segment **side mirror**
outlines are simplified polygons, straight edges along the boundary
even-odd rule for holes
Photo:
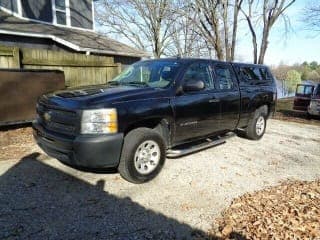
[[[203,90],[205,87],[205,83],[201,80],[189,80],[191,81],[187,81],[183,86],[183,90],[186,92],[197,91]]]

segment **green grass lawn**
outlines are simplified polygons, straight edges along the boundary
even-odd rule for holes
[[[278,99],[277,101],[276,108],[276,112],[274,116],[274,118],[283,119],[283,120],[298,119],[306,119],[307,117],[307,116],[306,112],[297,111],[293,110],[293,107],[294,97],[290,97],[288,98]]]
[[[285,121],[291,121],[301,123],[305,123],[317,125],[320,125],[319,117],[314,117],[310,119],[306,112],[297,111],[293,110],[293,105],[294,97],[290,97],[288,98],[278,99],[277,102],[276,107],[276,111],[273,117],[275,119],[277,119]]]
[[[287,110],[293,110],[293,105],[294,97],[288,97],[290,98],[286,98],[278,99],[277,102],[276,107],[276,111]]]

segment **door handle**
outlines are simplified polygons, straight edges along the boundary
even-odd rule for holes
[[[209,103],[216,103],[220,102],[220,99],[211,99],[210,98]]]

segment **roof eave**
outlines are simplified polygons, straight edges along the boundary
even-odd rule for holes
[[[54,35],[50,34],[32,33],[15,31],[11,31],[0,29],[0,34],[14,35],[19,36],[23,36],[39,38],[43,38],[50,39],[54,41],[70,48],[76,51],[81,52],[85,52],[96,53],[112,55],[120,56],[137,57],[150,57],[150,55],[146,53],[141,52],[141,54],[137,54],[125,52],[121,52],[106,50],[97,49],[89,48],[84,48],[69,41],[67,41]]]
[[[134,54],[135,53],[121,52],[117,51],[103,50],[99,49],[85,48],[79,48],[81,49],[80,51],[90,52],[91,53],[98,53],[114,55],[118,56],[122,56],[137,57],[144,57],[148,58],[151,57],[148,53]]]

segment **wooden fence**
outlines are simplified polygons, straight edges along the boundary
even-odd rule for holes
[[[15,47],[10,47],[0,46],[0,68],[20,68],[20,59],[19,48]]]
[[[117,75],[121,70],[121,64],[114,63],[114,57],[88,55],[76,53],[71,53],[63,51],[56,51],[40,49],[33,49],[10,47],[0,47],[0,68],[12,68],[35,69],[40,69],[61,70],[65,73],[66,87],[73,87],[89,85],[103,84]]]

